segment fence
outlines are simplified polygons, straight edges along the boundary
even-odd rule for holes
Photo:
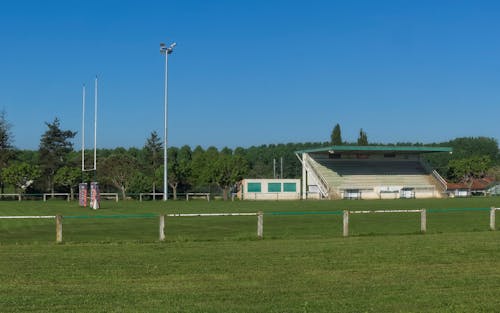
[[[53,198],[57,196],[61,196],[66,197],[66,199],[69,203],[70,199],[70,194],[68,193],[44,193],[43,196],[43,201],[46,202],[47,200],[47,196],[51,196],[49,197]]]
[[[263,214],[270,215],[343,215],[343,237],[349,236],[349,216],[352,214],[357,214],[404,213],[420,213],[420,229],[421,233],[426,233],[427,229],[427,212],[438,212],[435,210],[417,209],[415,210],[351,210],[324,212],[274,212],[264,213],[261,211],[253,213],[190,213],[168,214],[159,215],[153,214],[106,215],[69,216],[56,215],[44,216],[0,216],[0,219],[55,219],[56,227],[56,242],[61,243],[63,239],[63,233],[62,226],[64,218],[68,219],[77,218],[85,219],[104,218],[159,218],[159,240],[164,242],[165,238],[166,218],[193,217],[211,217],[234,216],[257,216],[257,238],[263,239]],[[490,224],[489,222],[490,230],[496,231],[496,213],[500,208],[491,207],[490,209],[447,209],[444,211],[480,211],[489,210]]]
[[[262,240],[263,236],[263,213],[259,211],[256,213],[205,213],[183,214],[166,214],[162,215],[146,214],[113,215],[75,216],[50,215],[48,216],[0,216],[0,219],[55,219],[56,225],[56,243],[62,243],[63,239],[63,231],[62,227],[63,223],[63,218],[67,218],[72,219],[72,218],[83,219],[106,218],[152,218],[159,217],[159,240],[164,241],[166,237],[165,234],[165,221],[166,217],[172,218],[177,217],[210,217],[233,216],[257,216],[257,237]]]
[[[425,233],[427,229],[427,213],[426,209],[421,209],[419,210],[371,210],[355,211],[351,211],[347,210],[343,211],[343,236],[345,237],[349,236],[349,214],[367,214],[390,213],[420,213],[421,223],[420,221],[421,233]]]
[[[208,201],[210,201],[210,193],[203,193],[191,192],[189,193],[178,193],[177,196],[185,196],[186,200],[187,201],[194,197],[200,197],[204,198]],[[144,196],[149,196],[154,202],[156,199],[156,197],[161,196],[163,200],[163,193],[140,193],[139,196],[139,201],[142,202]]]

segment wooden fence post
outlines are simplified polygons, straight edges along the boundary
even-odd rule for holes
[[[421,232],[426,234],[427,226],[426,209],[422,209],[421,214]]]
[[[165,239],[165,215],[160,215],[159,218],[159,239],[160,241],[164,241]]]
[[[343,236],[346,237],[349,235],[349,212],[348,210],[344,210],[343,213]]]
[[[259,211],[257,215],[258,219],[257,228],[257,233],[258,239],[262,239],[263,237],[263,212],[261,211]]]
[[[62,243],[62,216],[60,215],[56,215],[56,242],[58,243]]]
[[[491,207],[490,210],[490,230],[494,231],[495,229],[496,231],[496,213],[496,209],[495,207]]]

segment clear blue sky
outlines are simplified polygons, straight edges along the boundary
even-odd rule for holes
[[[371,142],[440,142],[462,136],[484,136],[500,138],[500,1],[109,1],[1,1],[0,7],[0,110],[5,110],[13,132],[15,146],[22,149],[37,149],[41,134],[47,129],[44,123],[60,117],[62,128],[81,132],[81,89],[84,82],[88,87],[87,139],[92,137],[93,77],[99,75],[98,147],[141,147],[152,131],[163,132],[163,95],[164,59],[159,53],[159,43],[176,41],[178,45],[169,59],[169,145],[232,147],[291,142],[327,141],[334,125],[340,122],[345,140],[355,141],[360,128],[365,129]],[[76,149],[80,148],[80,133],[74,141]]]

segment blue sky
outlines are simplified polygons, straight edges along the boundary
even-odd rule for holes
[[[439,142],[462,136],[486,136],[500,139],[500,1],[131,1],[4,1],[0,2],[0,110],[5,110],[13,132],[15,146],[22,149],[37,149],[45,124],[58,117],[63,128],[81,132],[81,89],[84,82],[87,86],[87,138],[92,138],[93,78],[97,73],[99,80],[98,147],[141,147],[152,131],[163,132],[163,97],[164,59],[159,53],[159,43],[176,41],[178,45],[169,59],[169,145],[233,147],[288,142],[327,141],[334,125],[340,122],[345,140],[355,141],[360,128],[366,131],[370,142]],[[76,149],[80,147],[80,133],[74,140]]]

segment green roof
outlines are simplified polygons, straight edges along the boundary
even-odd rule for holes
[[[336,153],[345,152],[360,152],[371,153],[369,152],[378,153],[395,153],[399,152],[404,153],[424,153],[445,152],[452,153],[453,149],[450,147],[409,146],[348,146],[336,145],[338,146],[333,146],[317,148],[296,151],[296,153],[303,153],[326,152]]]

